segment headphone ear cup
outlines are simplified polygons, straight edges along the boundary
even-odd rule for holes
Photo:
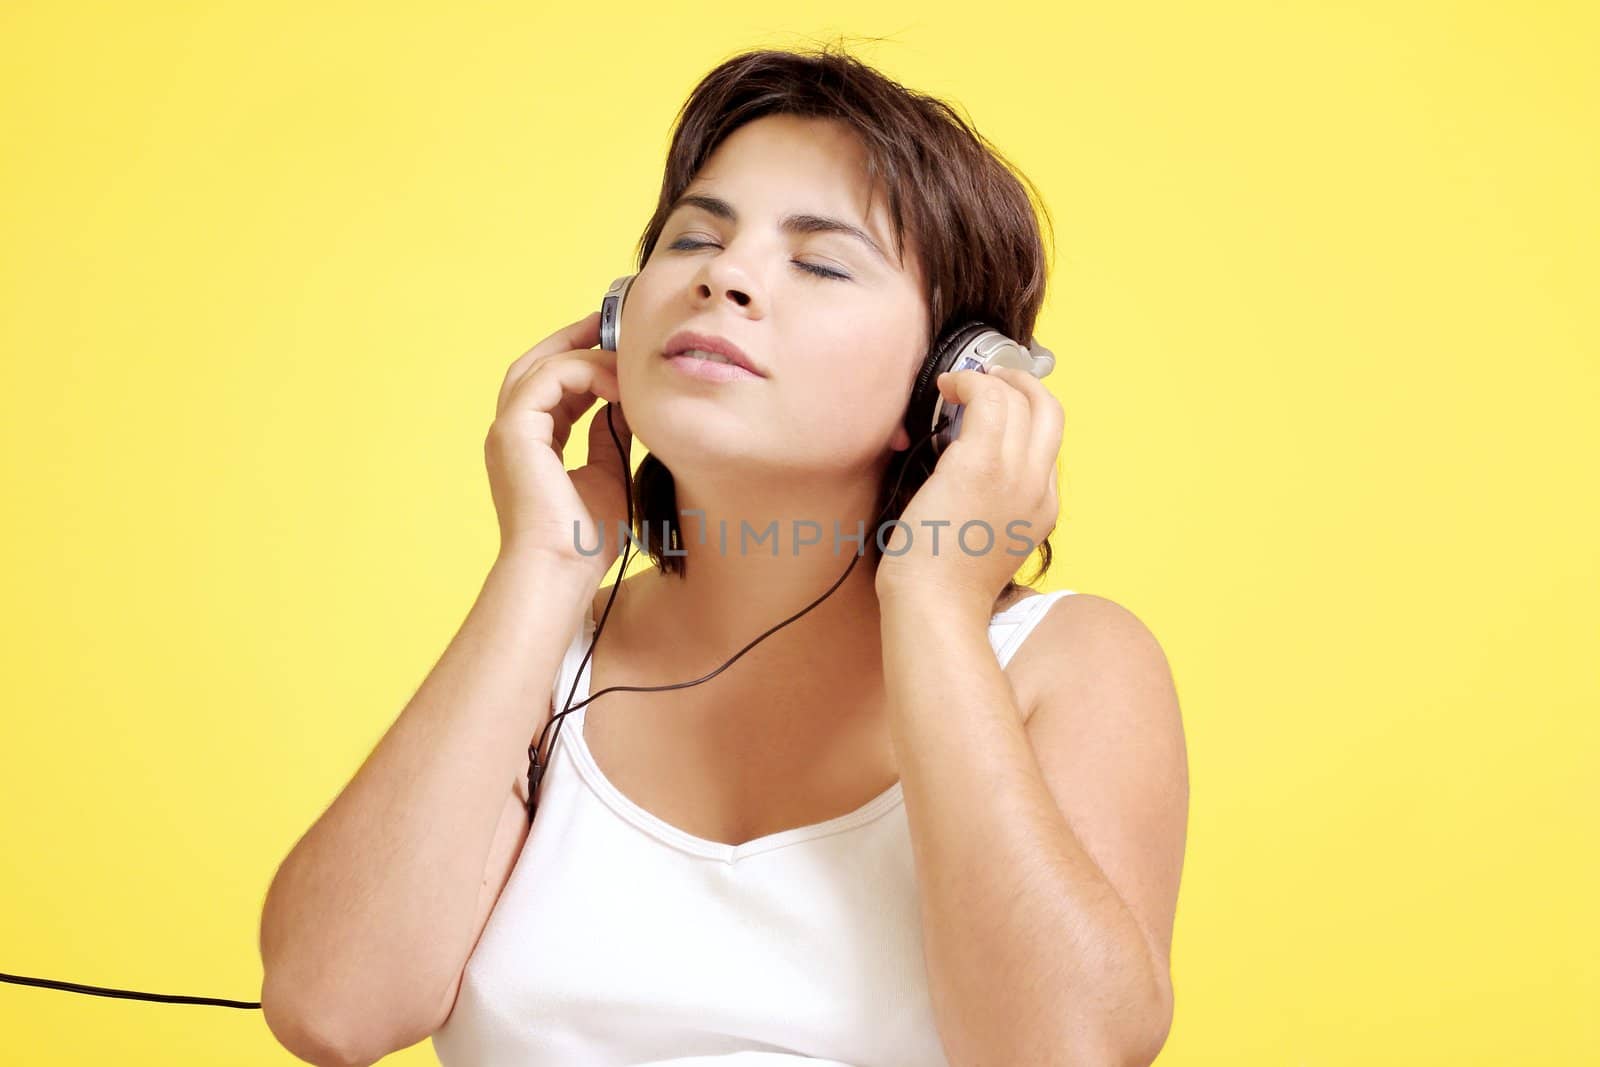
[[[636,275],[630,274],[615,279],[602,299],[600,310],[600,346],[603,350],[615,352],[619,344],[622,310],[628,290]]]
[[[984,323],[974,320],[966,320],[944,331],[931,348],[916,378],[909,400],[904,422],[913,449],[933,430],[933,412],[941,398],[935,380],[938,376],[952,367],[963,347],[979,334],[989,328]],[[930,443],[935,454],[939,451],[939,441],[936,436]]]

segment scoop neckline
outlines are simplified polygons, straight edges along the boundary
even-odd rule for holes
[[[558,738],[566,742],[566,750],[586,783],[620,817],[656,840],[690,854],[723,862],[730,866],[754,856],[855,829],[888,814],[903,802],[903,782],[899,778],[889,787],[854,810],[826,820],[770,833],[737,844],[715,841],[687,832],[643,808],[614,785],[601,769],[585,739],[587,704],[570,713],[575,720],[569,738],[564,730]],[[572,698],[573,704],[584,702],[590,697],[592,656],[582,666]],[[592,599],[578,641],[571,650],[582,660],[595,627]],[[990,626],[1045,593],[1035,592],[991,615]]]
[[[570,713],[576,720],[568,738],[565,731],[561,737],[584,780],[617,815],[660,842],[695,856],[716,860],[732,866],[745,859],[771,851],[841,833],[872,822],[900,805],[904,797],[901,779],[853,811],[822,821],[770,833],[735,844],[717,841],[695,835],[653,814],[622,793],[599,766],[585,738],[587,704]],[[574,704],[589,699],[592,656],[583,665],[573,697]],[[585,647],[593,629],[591,621],[579,643]]]

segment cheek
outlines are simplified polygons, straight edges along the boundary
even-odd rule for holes
[[[902,367],[906,362],[903,339],[898,345],[888,338],[868,338],[858,334],[831,340],[817,338],[811,350],[814,360],[805,371],[814,392],[824,396],[851,399],[851,407],[861,409],[874,406],[861,401],[865,397],[887,397],[902,390],[911,377]]]
[[[848,385],[858,398],[875,398],[870,401],[860,400],[854,406],[867,418],[875,418],[871,413],[880,408],[893,408],[902,413],[913,382],[928,352],[922,345],[923,328],[917,324],[902,326],[880,321],[839,341],[839,348],[829,353],[825,361],[838,387]]]
[[[807,397],[803,412],[809,424],[840,442],[851,441],[875,449],[880,438],[892,433],[903,421],[909,394],[910,372],[903,368],[904,358],[893,361],[881,351],[853,348],[846,358],[831,359],[816,365],[814,373],[808,373],[803,387],[790,395]]]

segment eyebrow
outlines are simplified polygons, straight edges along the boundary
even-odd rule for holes
[[[808,213],[792,213],[781,217],[779,227],[786,232],[801,234],[824,233],[837,233],[852,237],[867,245],[886,265],[890,259],[874,238],[860,227],[840,219]],[[727,222],[737,223],[738,215],[732,204],[722,198],[706,194],[685,194],[676,201],[668,213],[669,217],[683,207],[697,207]]]

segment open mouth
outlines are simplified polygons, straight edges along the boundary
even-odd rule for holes
[[[716,366],[730,366],[735,367],[754,377],[766,377],[765,372],[745,352],[729,339],[713,334],[682,330],[670,337],[663,349],[663,354],[668,360],[685,359]]]
[[[732,381],[746,379],[756,380],[761,376],[717,353],[708,353],[693,349],[666,357],[668,364],[681,373],[698,379],[710,381]]]

